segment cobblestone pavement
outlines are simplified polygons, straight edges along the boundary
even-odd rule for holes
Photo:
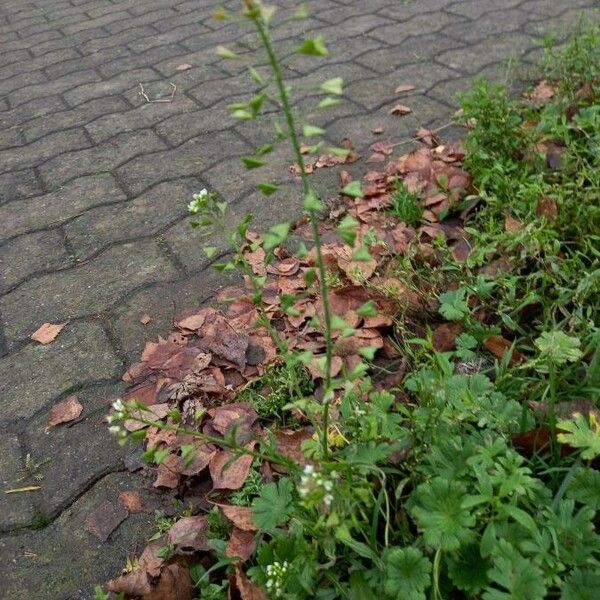
[[[40,475],[38,492],[0,496],[0,595],[10,600],[88,598],[92,584],[115,574],[135,543],[141,544],[151,527],[149,515],[133,514],[102,544],[84,529],[85,518],[106,499],[115,500],[120,490],[137,488],[141,483],[128,472],[135,460],[110,439],[102,422],[109,401],[123,389],[119,379],[125,364],[139,353],[145,340],[168,330],[174,313],[207,301],[221,281],[210,269],[184,213],[192,192],[206,186],[219,191],[238,215],[252,209],[259,229],[298,212],[298,196],[285,153],[276,153],[267,169],[243,173],[238,158],[269,138],[265,122],[231,124],[226,106],[247,97],[256,88],[237,63],[218,61],[213,47],[254,42],[239,26],[209,20],[216,2],[205,0],[0,0],[0,478],[3,490],[32,483],[32,475]],[[501,79],[508,57],[531,61],[545,32],[555,30],[563,37],[584,13],[597,20],[600,15],[598,0],[311,0],[309,20],[289,23],[274,33],[285,49],[285,70],[301,107],[309,111],[317,82],[340,74],[347,84],[346,102],[310,121],[327,127],[332,143],[349,136],[364,155],[373,140],[372,127],[383,127],[393,140],[409,137],[418,125],[440,126],[457,106],[453,97],[479,74]],[[76,391],[85,409],[76,423],[46,432],[49,406]],[[307,32],[326,36],[330,58],[318,63],[290,52]],[[55,342],[43,347],[28,338],[45,321],[69,322]],[[414,111],[403,119],[389,115],[396,85],[413,83],[417,88],[401,101]],[[266,201],[254,190],[258,178],[281,182],[283,191]],[[336,189],[333,172],[314,174],[325,194]],[[177,87],[172,102],[148,103],[139,93],[141,82],[149,98],[166,97]],[[245,54],[260,64],[265,61],[251,44]],[[147,326],[139,321],[143,312],[153,317]],[[281,8],[295,3],[279,0]]]

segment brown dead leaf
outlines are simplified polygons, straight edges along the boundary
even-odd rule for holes
[[[176,67],[176,71],[184,71],[188,70],[192,68],[192,65],[191,65],[187,63],[182,63],[184,64],[181,64]]]
[[[317,356],[307,365],[307,369],[311,375],[315,379],[321,379],[325,378],[325,374],[323,370],[320,365],[322,357]],[[331,376],[334,377],[338,375],[343,365],[343,362],[340,356],[333,356],[331,363]]]
[[[144,325],[145,325],[149,324],[152,320],[151,316],[149,314],[145,313],[140,317],[140,323]]]
[[[401,104],[397,104],[390,110],[390,114],[398,116],[403,116],[408,114],[412,112],[412,110],[407,106]]]
[[[523,223],[509,214],[505,215],[504,227],[506,232],[511,233],[517,233],[521,231],[524,227]]]
[[[197,515],[196,516],[184,517],[175,522],[169,531],[167,538],[167,543],[175,546],[178,553],[187,554],[191,554],[198,551],[207,551],[211,549],[207,537],[209,529],[209,525],[205,516]]]
[[[153,485],[155,487],[163,487],[173,489],[179,485],[181,473],[183,466],[183,462],[181,457],[171,454],[164,459],[158,467],[157,477]]]
[[[234,527],[225,551],[226,556],[233,558],[239,558],[243,561],[248,560],[253,553],[256,547],[255,534],[251,531],[242,530]]]
[[[235,365],[241,373],[244,371],[246,364],[246,352],[248,348],[249,340],[249,336],[244,333],[239,333],[230,329],[226,324],[212,334],[204,336],[199,342],[199,346],[202,350],[206,350],[219,357]]]
[[[248,507],[220,504],[218,506],[225,517],[231,521],[235,527],[241,530],[252,532],[257,531],[257,528],[252,519],[252,509]]]
[[[543,196],[538,199],[536,206],[536,212],[537,216],[541,217],[545,217],[551,223],[555,222],[558,216],[558,207],[555,201],[550,198],[546,196]]]
[[[214,489],[228,489],[232,490],[239,489],[243,486],[249,474],[253,460],[251,455],[245,455],[235,458],[231,451],[227,450],[220,450],[212,459],[209,464],[209,470],[213,483]],[[250,444],[247,449],[252,449],[255,444]]]
[[[66,322],[61,324],[57,324],[45,323],[41,326],[31,335],[31,339],[45,345],[52,342],[58,335],[67,323]]]
[[[140,600],[193,600],[196,596],[195,589],[188,569],[178,564],[174,563],[167,566],[161,571],[159,580],[157,585],[152,588],[150,592],[142,596]]]
[[[243,571],[241,566],[239,563],[235,565],[235,578],[234,580],[237,591],[241,600],[269,600],[268,595],[260,588],[249,580]]]
[[[455,340],[463,332],[463,327],[461,323],[455,322],[450,323],[444,323],[435,328],[432,335],[432,342],[434,349],[438,352],[447,352],[453,350],[455,347]]]
[[[528,96],[528,98],[537,104],[541,105],[545,104],[551,100],[555,94],[555,90],[553,86],[546,80],[541,80],[538,84],[532,91]]]
[[[177,327],[185,330],[194,331],[200,329],[203,325],[207,317],[207,313],[204,309],[194,314],[188,315],[188,316],[177,321],[176,322]]]
[[[196,447],[193,453],[193,457],[190,463],[184,463],[184,468],[181,473],[186,476],[193,476],[198,474],[206,468],[216,453],[216,450],[211,448],[204,443],[196,444]]]
[[[50,412],[50,416],[48,424],[48,427],[52,427],[62,423],[70,422],[79,417],[83,409],[83,407],[79,401],[78,395],[71,395],[66,398],[52,407]]]
[[[142,420],[151,421],[160,420],[167,416],[170,409],[169,405],[166,403],[162,403],[148,406],[146,410],[136,409],[130,411],[131,416],[132,418],[126,420],[123,424],[127,431],[133,432],[148,427]]]
[[[497,358],[501,359],[505,356],[507,352],[510,352],[513,344],[501,336],[490,336],[484,341],[484,345],[487,350]],[[525,359],[524,355],[516,349],[512,349],[512,354],[509,361],[509,365],[512,366],[521,362]]]
[[[87,531],[103,542],[107,540],[112,532],[126,519],[129,513],[122,504],[109,501],[105,501],[89,515],[85,522],[84,526]]]
[[[141,497],[137,491],[130,490],[126,490],[119,493],[119,501],[128,512],[133,513],[143,512],[144,509]]]
[[[380,153],[386,155],[391,155],[394,149],[398,145],[389,140],[383,140],[373,144],[369,147],[372,151],[376,153]]]
[[[410,84],[400,84],[395,90],[395,94],[399,94],[415,90],[415,86]]]
[[[279,453],[300,465],[304,465],[307,459],[301,448],[303,442],[311,438],[313,434],[309,429],[305,428],[297,431],[289,431],[278,429],[274,430],[274,435],[276,442],[276,448]]]

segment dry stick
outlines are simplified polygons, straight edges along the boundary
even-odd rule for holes
[[[41,486],[28,486],[26,487],[9,489],[4,491],[5,494],[11,494],[29,492],[37,491],[41,489]]]

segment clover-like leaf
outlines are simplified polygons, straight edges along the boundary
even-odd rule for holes
[[[297,48],[296,52],[300,54],[311,56],[324,57],[328,55],[328,51],[325,45],[323,36],[318,36],[315,38],[311,38],[307,39]]]
[[[557,436],[558,442],[582,449],[581,456],[584,460],[592,460],[600,455],[600,426],[594,413],[591,412],[586,416],[580,413],[575,413],[572,420],[568,419],[562,420],[557,423],[557,428],[562,431]]]
[[[253,520],[257,527],[263,531],[268,532],[273,532],[279,524],[285,522],[289,515],[292,501],[292,497],[293,483],[288,479],[280,479],[277,483],[273,482],[264,486],[259,497],[255,498],[252,504]]]
[[[562,365],[568,362],[575,362],[581,358],[582,354],[580,347],[581,342],[579,338],[566,335],[563,331],[555,330],[550,332],[543,332],[534,342],[540,353],[540,360],[549,362],[555,365]]]
[[[340,77],[335,77],[324,82],[320,85],[320,89],[324,92],[329,94],[338,95],[343,95],[343,79]]]
[[[359,198],[364,196],[361,183],[358,179],[347,184],[341,191],[342,194],[348,196],[353,197],[357,197]]]

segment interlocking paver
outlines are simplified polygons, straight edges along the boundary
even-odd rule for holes
[[[125,360],[135,360],[146,340],[168,331],[174,314],[209,300],[219,286],[233,281],[211,270],[197,231],[190,230],[184,212],[192,191],[208,185],[230,203],[232,222],[253,211],[258,229],[300,213],[301,199],[285,145],[275,150],[266,169],[245,172],[238,158],[270,138],[270,117],[249,123],[231,122],[227,105],[245,99],[258,89],[241,62],[220,62],[213,49],[220,43],[237,50],[267,75],[265,56],[251,33],[234,23],[211,20],[215,3],[208,0],[0,0],[0,269],[0,470],[4,487],[20,481],[27,452],[36,460],[51,459],[41,467],[42,491],[36,495],[0,497],[0,530],[14,529],[0,538],[2,594],[15,600],[88,600],[93,584],[117,573],[134,542],[147,538],[149,517],[132,515],[102,545],[82,526],[90,512],[107,500],[115,501],[120,490],[140,487],[139,480],[122,471],[125,465],[102,420],[108,401],[124,389],[118,379]],[[508,57],[532,60],[546,31],[556,29],[563,38],[582,14],[600,20],[598,0],[310,0],[310,19],[288,22],[272,32],[283,49],[284,74],[307,121],[327,127],[329,143],[349,136],[365,158],[376,126],[385,128],[385,138],[408,139],[418,125],[445,125],[456,106],[455,95],[479,75],[501,79]],[[77,423],[45,432],[49,406],[75,390],[85,408]],[[328,112],[315,112],[316,89],[323,80],[340,75],[346,82],[343,103]],[[318,63],[291,52],[304,36],[325,35],[331,57]],[[28,338],[42,322],[70,322],[53,343],[43,347]],[[323,196],[334,194],[339,185],[335,168],[312,175]],[[266,201],[255,188],[264,179],[280,183],[282,189]],[[209,244],[227,252],[226,227],[219,228]],[[395,102],[407,103],[414,111],[401,119],[388,113]],[[36,518],[52,518],[52,525],[40,531],[26,530]],[[297,0],[274,0],[285,16]],[[399,84],[414,84],[415,90],[399,97],[394,91]],[[153,317],[147,326],[139,322],[143,312]],[[345,165],[356,175],[364,165]],[[139,83],[143,84],[149,98],[141,97]],[[171,100],[172,82],[178,89]]]

